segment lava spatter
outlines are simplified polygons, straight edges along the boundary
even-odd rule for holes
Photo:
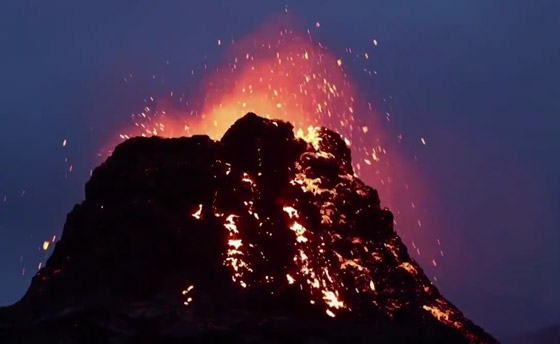
[[[397,143],[403,141],[403,136],[389,127],[391,116],[381,99],[366,99],[351,75],[352,70],[371,69],[371,65],[359,67],[352,49],[346,48],[346,54],[341,55],[318,40],[310,30],[298,30],[289,22],[281,19],[270,21],[256,32],[230,42],[221,41],[221,51],[227,51],[224,62],[214,68],[205,65],[203,79],[200,83],[200,94],[182,95],[180,91],[168,96],[149,97],[141,110],[132,115],[132,123],[119,130],[119,141],[136,136],[158,136],[171,138],[199,134],[208,135],[214,139],[220,138],[237,119],[248,112],[254,112],[264,117],[288,121],[293,124],[298,136],[309,136],[307,140],[314,144],[310,135],[315,135],[317,127],[327,127],[341,134],[346,143],[350,145],[353,156],[353,172],[368,183],[376,186],[384,201],[399,217],[400,231],[408,243],[414,243],[416,257],[425,263],[441,257],[441,247],[435,247],[436,232],[425,225],[420,233],[421,222],[419,217],[427,217],[429,213],[411,206],[425,193],[425,182],[416,175],[412,159],[402,159]],[[316,185],[318,180],[301,178],[298,182],[308,183],[305,187]],[[420,246],[424,254],[420,258]],[[370,64],[369,55],[364,55]]]
[[[218,142],[204,136],[170,139],[154,138],[133,138],[116,147],[114,154],[95,170],[86,186],[86,199],[69,213],[63,234],[47,263],[37,274],[23,299],[9,309],[0,309],[0,333],[48,338],[66,338],[82,342],[88,333],[99,333],[101,341],[132,341],[149,326],[154,340],[177,338],[194,341],[227,339],[232,342],[267,341],[280,333],[287,341],[316,340],[327,342],[496,342],[493,338],[469,320],[432,285],[394,230],[392,212],[381,207],[377,191],[363,183],[354,173],[349,146],[340,135],[327,129],[313,127],[300,136],[289,123],[248,114],[235,122]],[[80,323],[79,332],[72,326]]]

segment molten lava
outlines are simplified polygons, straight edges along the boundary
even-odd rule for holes
[[[378,189],[386,206],[390,207],[397,216],[403,237],[412,244],[418,256],[421,246],[426,252],[419,260],[432,264],[440,255],[439,242],[433,251],[435,238],[427,238],[418,214],[422,209],[414,209],[419,194],[425,195],[423,182],[414,174],[411,164],[394,152],[389,157],[388,150],[402,139],[402,135],[392,138],[384,132],[384,127],[391,117],[388,113],[381,115],[371,102],[365,101],[356,90],[345,69],[345,57],[337,56],[321,43],[314,40],[309,31],[305,34],[298,33],[282,24],[272,24],[232,46],[228,62],[205,80],[200,95],[195,95],[191,101],[181,98],[174,102],[167,100],[145,107],[141,113],[134,115],[134,128],[125,130],[120,136],[123,140],[135,136],[151,136],[174,137],[204,134],[218,140],[236,120],[248,112],[255,112],[264,117],[289,121],[294,125],[297,137],[305,139],[317,148],[318,126],[327,127],[341,134],[352,150],[354,173]],[[316,193],[320,192],[319,181],[301,176],[292,182]],[[195,105],[195,99],[203,99],[202,104]],[[292,225],[299,228],[300,224],[296,222]],[[326,214],[323,221],[330,221]],[[307,240],[302,234],[299,240]],[[355,55],[349,55],[349,60]]]
[[[496,342],[493,338],[465,317],[456,307],[443,297],[411,256],[395,230],[392,212],[381,206],[378,192],[355,176],[349,146],[340,135],[326,128],[311,128],[303,139],[296,137],[292,124],[247,114],[235,122],[218,142],[204,135],[170,139],[137,137],[126,141],[100,166],[94,170],[85,190],[86,198],[70,212],[62,235],[46,265],[36,275],[23,299],[0,315],[0,329],[10,329],[11,333],[44,333],[24,330],[30,327],[61,328],[79,323],[80,331],[61,330],[76,339],[84,334],[99,333],[106,339],[141,334],[147,325],[157,330],[157,338],[203,338],[225,328],[233,336],[243,335],[249,326],[256,342],[266,342],[262,334],[273,328],[291,338],[302,338],[301,328],[326,342],[401,342],[418,337],[420,342]],[[15,325],[14,320],[21,316],[23,320]]]

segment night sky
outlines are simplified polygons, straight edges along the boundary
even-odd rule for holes
[[[334,52],[350,47],[361,50],[375,39],[380,43],[371,58],[379,77],[365,82],[358,72],[352,76],[361,94],[390,98],[394,126],[411,137],[425,137],[428,143],[416,163],[419,175],[430,187],[430,216],[436,219],[430,228],[444,244],[446,255],[436,268],[439,289],[470,318],[498,337],[560,323],[560,159],[560,86],[559,2],[554,0],[459,1],[302,1],[147,1],[18,1],[6,0],[0,6],[0,163],[0,305],[12,304],[22,296],[38,266],[53,250],[41,251],[42,241],[61,235],[67,212],[84,197],[83,188],[91,169],[103,161],[97,154],[117,128],[130,124],[130,114],[142,110],[145,97],[164,95],[174,90],[189,94],[195,91],[204,75],[200,65],[218,66],[223,60],[223,50],[216,43],[217,39],[239,39],[251,33],[270,18],[288,12]]]

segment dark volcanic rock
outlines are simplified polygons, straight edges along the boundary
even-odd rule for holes
[[[0,310],[0,342],[210,342],[269,343],[402,342],[431,343],[496,342],[493,338],[471,322],[439,293],[412,258],[394,230],[392,212],[381,208],[378,193],[353,175],[349,149],[339,135],[324,128],[312,131],[305,140],[295,138],[290,124],[249,114],[236,122],[218,143],[205,136],[175,139],[133,138],[117,146],[112,156],[95,171],[86,186],[86,199],[69,213],[62,237],[45,267],[38,272],[25,296],[15,305]]]

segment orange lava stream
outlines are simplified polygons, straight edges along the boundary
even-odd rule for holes
[[[419,195],[425,196],[425,187],[419,178],[415,176],[410,162],[393,153],[389,157],[387,143],[392,145],[403,138],[383,133],[383,127],[391,119],[389,114],[380,114],[371,103],[363,100],[345,71],[345,59],[335,55],[319,42],[314,41],[310,33],[303,34],[288,28],[282,24],[268,24],[265,28],[232,45],[228,61],[205,80],[201,89],[201,94],[192,96],[193,104],[203,99],[200,106],[189,105],[189,109],[174,107],[168,99],[159,100],[154,108],[145,107],[141,113],[134,115],[134,126],[120,133],[121,140],[136,136],[151,136],[174,137],[204,134],[218,140],[236,120],[248,112],[253,112],[261,116],[292,122],[299,137],[306,134],[309,127],[324,126],[340,133],[352,149],[353,164],[356,175],[378,190],[383,204],[394,212],[400,234],[412,245],[411,250],[420,255],[420,246],[427,247],[428,254],[423,265],[431,264],[433,258],[439,258],[440,247],[432,249],[435,238],[425,235],[417,210]]]

